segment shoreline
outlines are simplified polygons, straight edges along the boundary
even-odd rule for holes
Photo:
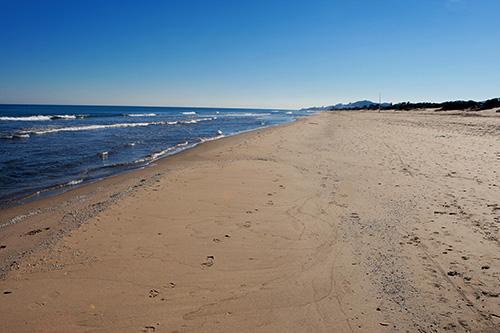
[[[85,221],[107,209],[118,200],[132,191],[154,181],[160,177],[178,169],[166,165],[171,163],[177,166],[181,160],[180,164],[187,163],[191,156],[198,153],[192,149],[203,149],[215,142],[228,140],[244,135],[250,135],[255,132],[265,131],[275,127],[290,125],[302,118],[298,118],[294,121],[256,129],[201,142],[193,146],[173,154],[162,157],[141,168],[127,171],[102,179],[70,188],[60,193],[45,196],[0,209],[0,214],[3,218],[0,222],[0,231],[4,228],[20,223],[24,224],[17,230],[11,231],[6,235],[17,234],[40,234],[39,240],[20,245],[9,244],[4,235],[0,234],[0,244],[8,246],[0,252],[0,279],[11,270],[11,266],[16,267],[18,260],[56,242],[68,232],[82,225]],[[54,232],[55,222],[45,222],[54,218],[54,212],[62,208],[67,210],[73,207],[78,211],[85,211],[84,214],[67,225]],[[59,213],[58,219],[68,219],[67,214]],[[94,206],[106,206],[102,208],[93,209]],[[26,219],[34,220],[26,223]],[[10,251],[4,250],[8,247]]]
[[[72,331],[274,331],[342,331],[441,330],[498,332],[500,281],[499,233],[500,209],[499,139],[500,117],[467,117],[420,112],[324,112],[292,122],[213,141],[158,160],[156,166],[123,174],[52,197],[2,210],[2,219],[37,211],[35,215],[2,229],[0,255],[15,253],[30,244],[48,242],[45,246],[13,259],[2,281],[2,303],[10,305],[0,316],[7,330]]]
[[[111,168],[122,167],[126,167],[130,166],[130,168],[121,170],[117,173],[106,176],[84,180],[84,179],[73,180],[67,183],[58,184],[50,188],[46,188],[33,193],[29,193],[18,198],[11,199],[0,204],[0,212],[5,209],[28,203],[34,201],[40,200],[51,197],[56,196],[80,187],[90,185],[103,180],[131,172],[140,170],[154,166],[157,161],[170,156],[175,155],[185,150],[191,149],[201,144],[212,141],[218,140],[243,134],[254,131],[262,130],[271,127],[281,125],[279,124],[275,125],[270,125],[247,130],[238,131],[227,135],[223,135],[205,139],[201,139],[199,142],[188,144],[184,149],[181,144],[166,148],[162,151],[136,161],[132,161],[116,165],[110,166]],[[298,118],[295,119],[282,124],[295,122]],[[134,167],[135,163],[138,165]],[[171,151],[173,153],[167,153]],[[159,155],[159,157],[154,156]]]

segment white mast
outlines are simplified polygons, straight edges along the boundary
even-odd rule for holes
[[[379,93],[379,106],[378,111],[380,114],[381,108],[381,93]]]

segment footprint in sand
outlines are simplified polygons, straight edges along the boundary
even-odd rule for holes
[[[213,242],[217,243],[221,243],[223,239],[221,239],[222,237],[220,238],[215,238],[214,237]],[[228,234],[225,234],[224,237],[225,238],[229,238],[232,237]],[[247,223],[250,223],[248,220]]]
[[[45,306],[45,304],[41,302],[35,302],[31,304],[27,307],[30,309],[36,309],[40,307]]]
[[[39,229],[35,229],[30,231],[25,234],[25,235],[30,236],[40,233],[43,231],[46,231],[50,229],[50,227],[45,227],[47,228]]]
[[[214,256],[207,256],[205,262],[204,262],[200,265],[204,267],[209,267],[213,266],[214,262]]]
[[[346,281],[348,280],[343,280],[340,285],[343,292],[347,294],[349,294],[353,293],[350,282]]]
[[[43,231],[40,229],[35,229],[33,230],[32,230],[26,233],[25,235],[31,236],[41,232]]]

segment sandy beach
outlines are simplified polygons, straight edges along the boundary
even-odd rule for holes
[[[161,160],[153,167],[124,174],[56,196],[0,211],[1,306],[0,321],[4,332],[358,332],[467,332],[500,332],[500,114],[493,111],[464,113],[424,111],[407,112],[325,112],[290,123],[206,143]]]

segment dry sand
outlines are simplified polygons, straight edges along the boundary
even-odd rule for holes
[[[324,332],[447,331],[500,332],[500,117],[491,112],[484,117],[430,112],[332,112],[301,119],[294,123],[211,142],[159,161],[157,166],[122,175],[51,198],[0,211],[0,253],[3,269],[0,320],[4,332],[75,332],[79,331],[150,332],[200,331],[209,332]]]

